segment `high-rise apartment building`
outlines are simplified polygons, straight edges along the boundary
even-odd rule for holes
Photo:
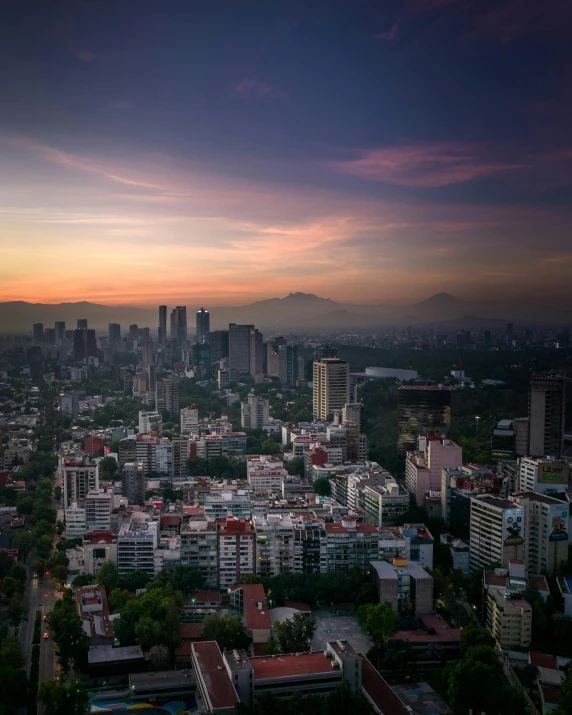
[[[116,347],[121,341],[121,329],[120,324],[116,323],[109,323],[109,347]]]
[[[87,494],[85,500],[85,508],[86,534],[92,531],[105,530],[110,530],[111,526],[111,514],[113,506],[113,489],[94,489]]]
[[[60,345],[64,344],[65,340],[65,321],[56,321],[55,324],[55,336],[56,344]]]
[[[256,573],[262,576],[275,576],[294,572],[294,530],[291,518],[286,514],[268,514],[264,516],[254,516],[253,521],[256,534]]]
[[[524,561],[529,574],[541,574],[546,573],[550,576],[556,575],[560,567],[568,558],[568,536],[569,514],[568,503],[547,495],[531,492],[526,492],[515,497],[515,504],[525,509],[525,550]]]
[[[553,494],[560,493],[563,495],[569,488],[570,465],[567,461],[555,459],[550,457],[524,457],[520,460],[519,467],[519,492],[532,492]]]
[[[175,420],[179,417],[179,385],[176,379],[169,378],[157,382],[155,393],[155,410],[161,414],[165,411]]]
[[[298,364],[298,348],[294,345],[281,345],[278,350],[279,362],[279,379],[282,384],[295,387],[298,376],[297,372]]]
[[[79,456],[73,457],[65,456],[60,458],[58,467],[59,475],[63,484],[63,501],[64,509],[69,506],[72,502],[76,503],[87,495],[90,490],[97,489],[99,485],[97,465],[86,456]]]
[[[209,340],[211,357],[211,361],[214,363],[219,361],[229,356],[229,330],[215,330],[210,333]]]
[[[126,496],[130,505],[143,505],[145,501],[145,468],[143,462],[131,462],[124,465],[122,475],[122,494]]]
[[[154,553],[158,545],[158,522],[151,522],[144,524],[126,524],[120,528],[117,540],[117,567],[119,575],[122,576],[133,571],[142,571],[153,577],[154,573]]]
[[[173,477],[178,478],[185,477],[188,473],[188,469],[187,462],[190,456],[189,437],[184,435],[175,435],[172,440],[173,454]]]
[[[186,435],[197,434],[199,431],[199,415],[197,406],[193,403],[190,407],[182,408],[180,411],[180,429],[181,435]]]
[[[229,369],[234,377],[239,377],[251,374],[251,359],[255,360],[255,329],[254,325],[239,325],[232,323],[229,326]]]
[[[210,316],[208,311],[207,311],[202,307],[196,314],[196,337],[198,342],[205,343],[209,343],[210,327]]]
[[[319,420],[328,420],[334,410],[342,410],[345,404],[350,403],[350,391],[349,387],[350,377],[350,367],[347,361],[334,358],[322,358],[314,361],[313,368],[313,416]]]
[[[269,424],[269,400],[253,395],[248,395],[247,402],[241,402],[241,424],[242,428],[258,429],[262,429]]]
[[[239,582],[241,576],[255,573],[256,534],[251,522],[245,519],[239,519],[232,517],[227,517],[225,521],[218,525],[219,586],[222,590],[230,588]]]
[[[432,432],[446,436],[449,432],[451,420],[451,401],[452,391],[450,387],[436,386],[416,386],[402,385],[398,390],[398,453],[403,456],[408,451],[416,450],[418,436]]]
[[[446,468],[457,468],[462,466],[462,448],[450,440],[436,435],[428,435],[426,439],[420,440],[425,448],[421,451],[407,452],[405,467],[405,487],[416,500],[418,506],[423,507],[425,495],[431,491],[441,491],[442,470]]]
[[[529,444],[528,455],[535,457],[551,456],[559,458],[562,454],[563,446],[565,411],[565,380],[562,376],[554,375],[536,375],[531,377],[529,389]]]
[[[167,334],[167,306],[161,305],[159,308],[159,315],[158,338],[158,345],[164,346],[166,342]]]
[[[203,579],[203,585],[207,588],[216,588],[218,584],[218,550],[217,546],[218,538],[216,523],[214,519],[206,519],[202,520],[192,520],[184,524],[181,528],[181,565],[197,568]]]
[[[506,568],[511,560],[524,560],[525,530],[525,509],[514,502],[493,495],[478,495],[471,497],[470,528],[470,567],[471,571],[486,567],[493,563],[497,563]]]
[[[363,421],[363,403],[346,403],[342,410],[342,422],[347,427],[355,427],[361,430]]]

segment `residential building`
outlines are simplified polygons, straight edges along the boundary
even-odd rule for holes
[[[160,433],[162,428],[162,413],[155,411],[139,411],[138,428],[139,434],[145,434],[153,432]]]
[[[97,466],[94,460],[90,460],[88,456],[80,455],[75,456],[66,456],[60,457],[58,470],[63,484],[63,505],[65,510],[72,502],[77,502],[85,497],[90,490],[99,488]]]
[[[288,471],[284,468],[282,460],[264,455],[249,455],[247,458],[247,478],[253,491],[262,491],[281,492],[283,483],[288,479]]]
[[[347,361],[334,358],[322,358],[314,361],[313,366],[313,416],[319,420],[327,420],[335,410],[342,410],[345,404],[350,402],[350,395],[349,384],[350,380],[349,371],[349,365]]]
[[[139,434],[136,436],[135,445],[136,458],[134,461],[141,463],[143,466],[145,474],[156,471],[156,446],[160,439],[156,436],[148,434]]]
[[[181,548],[181,565],[197,568],[203,579],[203,585],[207,588],[214,588],[218,586],[218,550],[217,545],[218,539],[216,521],[212,519],[204,519],[190,520],[182,525],[180,534]]]
[[[269,409],[270,405],[269,400],[252,395],[248,395],[247,402],[241,402],[241,428],[260,429],[269,424]]]
[[[365,572],[369,570],[371,561],[377,559],[379,554],[378,537],[378,529],[371,524],[359,522],[350,516],[342,519],[341,523],[325,523],[326,539],[327,572],[347,571],[353,568],[359,568]]]
[[[172,439],[173,459],[173,474],[174,478],[179,478],[187,476],[188,472],[188,467],[187,463],[190,456],[190,438],[184,435],[174,435]]]
[[[298,378],[297,366],[298,360],[298,348],[294,345],[284,345],[279,345],[278,352],[279,371],[278,373],[280,381],[283,385],[295,386]]]
[[[222,456],[223,452],[223,439],[222,435],[214,435],[206,435],[200,438],[196,443],[196,456],[203,459],[208,460],[213,458]]]
[[[547,455],[558,458],[562,455],[563,446],[565,411],[565,378],[558,375],[535,375],[530,378],[529,397],[529,441],[528,456],[535,457],[543,457]]]
[[[440,539],[440,543],[449,546],[452,560],[452,568],[462,571],[465,575],[469,575],[470,571],[470,549],[468,544],[451,534],[441,534]]]
[[[387,601],[391,604],[393,610],[401,614],[418,616],[433,613],[433,577],[418,564],[409,563],[405,560],[397,559],[392,563],[385,561],[372,561],[371,566],[380,603]]]
[[[363,424],[363,403],[346,403],[342,410],[342,422],[347,427],[356,427],[360,432]]]
[[[386,480],[385,485],[370,485],[366,484],[364,490],[364,517],[367,522],[379,527],[394,525],[396,520],[403,514],[409,510],[409,495],[406,490],[402,487],[392,478]]]
[[[132,522],[122,526],[119,532],[117,540],[117,566],[119,575],[122,576],[133,571],[143,571],[151,576],[155,576],[154,559],[154,553],[158,545],[158,522],[149,522],[142,524],[136,524]]]
[[[199,433],[199,416],[197,407],[194,403],[189,407],[185,407],[180,410],[180,427],[181,435],[190,435]]]
[[[123,467],[125,463],[130,462],[137,461],[137,444],[135,439],[121,439],[119,442],[119,466]]]
[[[433,554],[435,540],[424,524],[409,524],[402,526],[382,527],[378,528],[378,559],[392,562],[394,558],[404,559],[408,562],[417,563],[425,568],[433,570]]]
[[[531,641],[532,617],[532,606],[523,598],[513,598],[510,593],[502,593],[495,588],[488,588],[486,595],[486,622],[489,629],[502,650],[528,649]]]
[[[84,438],[83,444],[84,452],[88,455],[92,456],[99,455],[103,454],[104,448],[104,444],[103,440],[99,437],[95,436],[88,436]]]
[[[471,497],[470,528],[470,565],[471,571],[486,567],[493,563],[497,563],[507,567],[510,560],[524,560],[525,510],[509,500],[486,494]]]
[[[247,452],[247,436],[245,432],[222,432],[220,436],[221,438],[221,447],[222,455],[241,454],[245,455]]]
[[[145,468],[143,462],[131,462],[124,465],[122,473],[122,494],[126,496],[130,505],[142,505],[145,501]]]
[[[174,473],[174,449],[173,442],[166,438],[159,439],[155,447],[155,471],[160,475],[165,475],[173,477]]]
[[[155,410],[162,415],[166,411],[174,421],[178,419],[180,410],[179,405],[179,390],[178,379],[169,378],[157,382],[155,394]]]
[[[208,310],[207,312],[202,306],[196,314],[196,338],[198,342],[209,344],[210,326],[210,316]]]
[[[71,539],[83,537],[86,531],[86,511],[84,507],[80,506],[75,502],[72,502],[65,510],[66,536]]]
[[[406,453],[405,470],[405,487],[415,498],[417,506],[423,507],[424,498],[426,493],[432,491],[440,491],[442,486],[442,469],[457,468],[463,465],[462,448],[450,440],[431,433],[424,439],[419,441],[422,449]]]
[[[218,519],[225,519],[230,515],[238,519],[246,520],[251,518],[251,513],[250,498],[248,492],[242,489],[238,489],[233,491],[227,490],[222,490],[219,492],[212,492],[204,496],[204,514],[206,518]]]
[[[89,491],[85,498],[85,534],[93,531],[110,530],[111,526],[111,514],[113,506],[113,489],[96,489]],[[67,530],[67,513],[66,515],[66,532]]]
[[[228,516],[224,522],[218,524],[219,587],[225,590],[235,585],[242,575],[255,573],[256,534],[252,525],[248,520]]]
[[[294,532],[294,572],[299,573],[306,573],[315,574],[326,573],[328,569],[327,544],[327,535],[324,521],[309,514],[291,516]]]
[[[546,494],[541,494],[533,492],[526,492],[514,497],[515,504],[524,508],[525,516],[525,548],[524,559],[528,572],[534,574],[546,573],[550,576],[556,575],[561,565],[568,560],[568,530],[569,514],[568,503]]]
[[[519,491],[523,492],[527,491],[551,494],[563,494],[568,490],[569,486],[570,466],[569,462],[551,457],[524,457],[520,460],[519,467]]]
[[[90,585],[76,588],[74,594],[77,611],[82,623],[83,630],[87,636],[88,647],[109,645],[113,645],[114,639],[114,631],[107,599],[105,588],[99,585]]]
[[[265,516],[254,516],[253,521],[256,534],[256,573],[262,576],[274,576],[294,572],[295,565],[294,552],[294,528],[290,516],[286,514],[276,514],[272,513]]]
[[[434,433],[447,436],[451,422],[451,406],[452,388],[443,386],[417,386],[401,385],[398,390],[398,454],[405,456],[407,451],[415,451],[419,435]]]

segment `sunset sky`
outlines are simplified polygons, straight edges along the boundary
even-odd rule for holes
[[[7,0],[0,27],[0,300],[47,302],[86,300],[110,304],[149,305],[164,303],[231,305],[302,290],[341,301],[408,303],[444,290],[467,300],[570,300],[572,296],[572,10],[569,0],[228,0],[101,0],[47,1]]]

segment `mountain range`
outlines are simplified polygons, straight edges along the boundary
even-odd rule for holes
[[[360,331],[388,326],[434,324],[465,326],[491,326],[512,320],[525,319],[530,323],[551,323],[572,321],[572,316],[561,312],[557,315],[551,312],[548,320],[545,314],[533,315],[529,309],[522,314],[505,306],[502,312],[480,309],[447,293],[439,293],[412,305],[397,306],[384,304],[372,305],[342,303],[308,293],[290,293],[285,298],[272,298],[241,306],[215,307],[210,309],[211,329],[226,328],[229,322],[253,324],[265,330],[320,330],[324,331],[353,330]],[[88,302],[48,304],[14,301],[0,303],[0,333],[30,333],[33,323],[42,323],[49,328],[58,320],[64,320],[68,329],[75,327],[77,319],[86,318],[90,327],[106,332],[109,323],[120,323],[124,333],[131,323],[150,327],[154,332],[158,322],[158,309],[123,306],[110,306]],[[189,330],[192,334],[194,324],[194,312],[200,306],[187,306]]]

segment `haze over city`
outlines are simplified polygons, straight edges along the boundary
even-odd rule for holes
[[[411,304],[443,291],[477,306],[499,302],[551,309],[570,298],[572,145],[569,134],[571,60],[569,3],[562,0],[499,0],[475,3],[462,0],[408,0],[404,2],[153,2],[10,2],[0,29],[2,108],[0,120],[0,299],[50,303],[87,300],[108,305],[152,306],[158,303],[231,306],[302,291],[341,302]]]

